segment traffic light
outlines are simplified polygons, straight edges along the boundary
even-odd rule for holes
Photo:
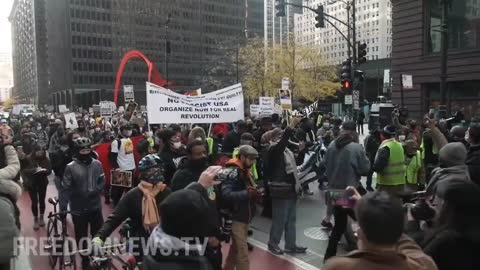
[[[351,86],[351,64],[351,59],[349,58],[342,63],[341,72],[341,80],[342,90],[350,90]]]
[[[323,28],[325,27],[324,20],[324,9],[323,5],[319,5],[316,10],[315,13],[317,14],[315,18],[316,22],[315,27],[318,28]]]
[[[367,61],[366,57],[367,51],[367,44],[365,43],[361,44],[359,43],[357,48],[357,52],[358,58],[357,56],[358,62],[358,64],[361,64],[366,62]]]
[[[285,0],[277,0],[275,6],[276,12],[276,16],[279,17],[284,17],[286,15],[285,8]]]

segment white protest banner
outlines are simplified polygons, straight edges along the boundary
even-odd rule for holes
[[[60,113],[64,113],[69,111],[67,107],[65,106],[67,105],[62,104],[60,105],[58,105],[58,109]]]
[[[134,92],[133,85],[125,85],[123,86],[124,92],[124,96],[125,104],[127,104],[131,101],[134,101]]]
[[[65,128],[73,130],[79,127],[78,126],[78,125],[75,113],[73,112],[69,113],[64,114],[65,122]]]
[[[213,123],[234,122],[244,119],[244,103],[243,92],[241,84],[237,84],[220,90],[198,96],[187,96],[179,94],[151,83],[146,82],[147,98],[147,111],[149,124],[154,124],[185,123],[189,124],[198,123]]]
[[[292,105],[291,96],[290,90],[279,90],[280,102],[281,106],[283,110],[290,110],[292,109]]]

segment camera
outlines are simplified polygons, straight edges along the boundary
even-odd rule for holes
[[[424,191],[416,192],[409,194],[407,194],[400,197],[403,199],[404,204],[414,203],[414,205],[411,209],[411,214],[414,219],[418,221],[427,221],[433,219],[435,215],[435,210],[430,207],[426,202],[427,198],[425,190]],[[404,211],[408,211],[407,205],[404,205]]]

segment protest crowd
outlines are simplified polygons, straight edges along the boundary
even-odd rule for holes
[[[59,211],[71,211],[61,217],[73,223],[73,234],[81,249],[89,249],[88,254],[79,254],[82,269],[92,269],[91,256],[104,256],[103,249],[117,233],[117,229],[128,223],[131,241],[152,245],[156,249],[174,251],[167,254],[146,249],[142,244],[135,245],[131,252],[142,269],[165,269],[250,270],[249,254],[254,247],[247,242],[253,232],[249,226],[257,214],[272,219],[267,250],[275,255],[307,253],[309,249],[297,241],[296,219],[297,203],[304,197],[319,193],[325,197],[326,216],[317,223],[330,233],[323,269],[375,269],[480,270],[480,177],[480,129],[480,120],[472,119],[470,123],[438,120],[426,114],[424,121],[402,118],[394,110],[390,126],[371,128],[364,141],[360,141],[358,132],[363,133],[364,113],[354,121],[344,121],[332,114],[314,111],[308,115],[271,115],[255,117],[246,114],[245,119],[229,123],[197,124],[150,124],[146,114],[136,112],[128,117],[118,111],[109,119],[92,112],[75,113],[75,121],[67,121],[63,114],[40,112],[33,116],[1,118],[0,180],[0,269],[8,269],[14,253],[14,238],[21,236],[21,227],[30,226],[35,230],[46,230],[47,185],[53,181],[58,194]],[[22,192],[29,193],[34,224],[20,224],[19,211],[16,202]],[[358,225],[353,233],[355,250],[337,256],[338,243],[351,229],[351,221]],[[112,206],[113,211],[105,220],[101,210],[104,204]],[[280,245],[283,234],[285,245]]]

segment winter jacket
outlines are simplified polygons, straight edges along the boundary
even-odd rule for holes
[[[226,153],[232,153],[234,149],[240,145],[241,134],[238,133],[234,130],[233,130],[229,132],[225,138],[223,144],[222,151]]]
[[[325,174],[328,180],[329,187],[333,189],[344,189],[349,186],[353,186],[355,187],[359,185],[361,176],[366,175],[370,169],[370,162],[362,146],[355,142],[355,138],[349,134],[342,134],[328,146],[325,157],[322,162],[326,169]]]
[[[471,180],[468,170],[468,167],[465,165],[459,165],[446,168],[437,168],[432,171],[430,179],[426,190],[428,194],[434,194],[440,185],[445,181],[447,182],[453,180],[458,180],[470,182]]]
[[[369,270],[373,269],[378,270],[411,270],[415,269],[422,270],[436,270],[437,268],[432,259],[424,253],[420,247],[411,239],[404,235],[400,239],[398,243],[397,250],[393,251],[382,251],[382,252],[371,250],[357,250],[342,256],[335,257],[327,261],[322,269],[327,270]]]
[[[101,196],[105,183],[105,178],[101,163],[97,160],[93,159],[91,163],[87,165],[75,159],[72,162],[68,164],[65,170],[64,176],[61,182],[61,190],[59,191],[60,207],[61,211],[67,211],[67,204],[70,203],[70,210],[80,212],[87,211],[95,211],[101,209]]]
[[[250,186],[252,181],[249,178],[249,171],[244,169],[241,163],[237,158],[226,163],[226,167],[222,171],[218,173],[218,177],[221,182],[221,196],[223,200],[231,206],[232,220],[248,224],[251,220],[255,212],[255,203],[250,198],[247,189]]]
[[[71,162],[73,161],[73,159],[74,151],[71,149],[73,148],[69,148],[65,151],[59,150],[53,153],[50,153],[50,157],[52,168],[52,169],[57,177],[63,178],[66,166]]]
[[[169,187],[173,191],[183,189],[189,185],[190,183],[197,182],[201,174],[206,168],[195,168],[186,157],[180,165],[179,164],[179,168],[174,174]]]
[[[173,236],[168,235],[162,230],[160,226],[157,226],[152,233],[148,243],[150,247],[153,247],[157,249],[155,255],[148,255],[143,258],[143,269],[148,270],[166,269],[171,270],[214,270],[206,257],[202,253],[201,246],[197,245],[189,244]],[[160,250],[166,251],[161,253]]]
[[[165,171],[164,175],[165,179],[165,184],[170,185],[172,179],[177,169],[177,165],[175,162],[175,160],[182,157],[182,155],[174,152],[169,149],[167,148],[169,147],[164,147],[161,152],[159,156],[165,163]]]
[[[20,170],[20,161],[19,161],[17,153],[14,147],[10,145],[5,145],[4,148],[6,162],[6,166],[0,169],[0,179],[3,180],[14,180],[18,174]]]
[[[471,145],[469,149],[467,154],[466,165],[467,165],[470,176],[472,176],[472,181],[479,185],[480,185],[480,145]]]
[[[19,214],[18,209],[15,204],[22,192],[21,187],[13,181],[0,179],[0,215],[1,219],[0,224],[0,269],[9,269],[10,259],[14,256],[15,252],[14,238],[19,236],[20,229],[19,226]]]
[[[266,179],[272,182],[287,183],[291,184],[292,188],[290,193],[288,194],[289,199],[294,199],[298,196],[295,190],[296,180],[293,174],[287,174],[286,169],[285,152],[288,145],[288,141],[293,134],[294,130],[290,128],[286,128],[283,133],[282,137],[278,143],[269,146],[265,155],[264,166],[264,172],[266,175]]]
[[[22,163],[22,174],[24,181],[24,185],[26,190],[35,185],[42,185],[46,186],[48,183],[48,176],[51,174],[52,170],[51,164],[49,159],[45,156],[41,158],[35,158],[34,155],[36,153],[31,153],[33,154],[26,157]],[[36,173],[39,167],[47,170],[40,173]]]
[[[364,145],[366,153],[368,157],[371,162],[372,165],[375,159],[375,156],[379,148],[381,143],[379,139],[374,135],[372,134],[368,134],[364,141]]]
[[[143,225],[142,210],[143,193],[137,186],[126,193],[121,199],[111,215],[107,219],[100,230],[98,231],[96,236],[101,238],[103,241],[113,233],[119,225],[121,225],[128,217],[130,219],[131,230],[133,234],[132,237],[141,237],[146,239],[149,237],[150,233],[146,231]],[[172,192],[168,188],[163,191],[158,193],[155,198],[158,207],[164,199]]]

